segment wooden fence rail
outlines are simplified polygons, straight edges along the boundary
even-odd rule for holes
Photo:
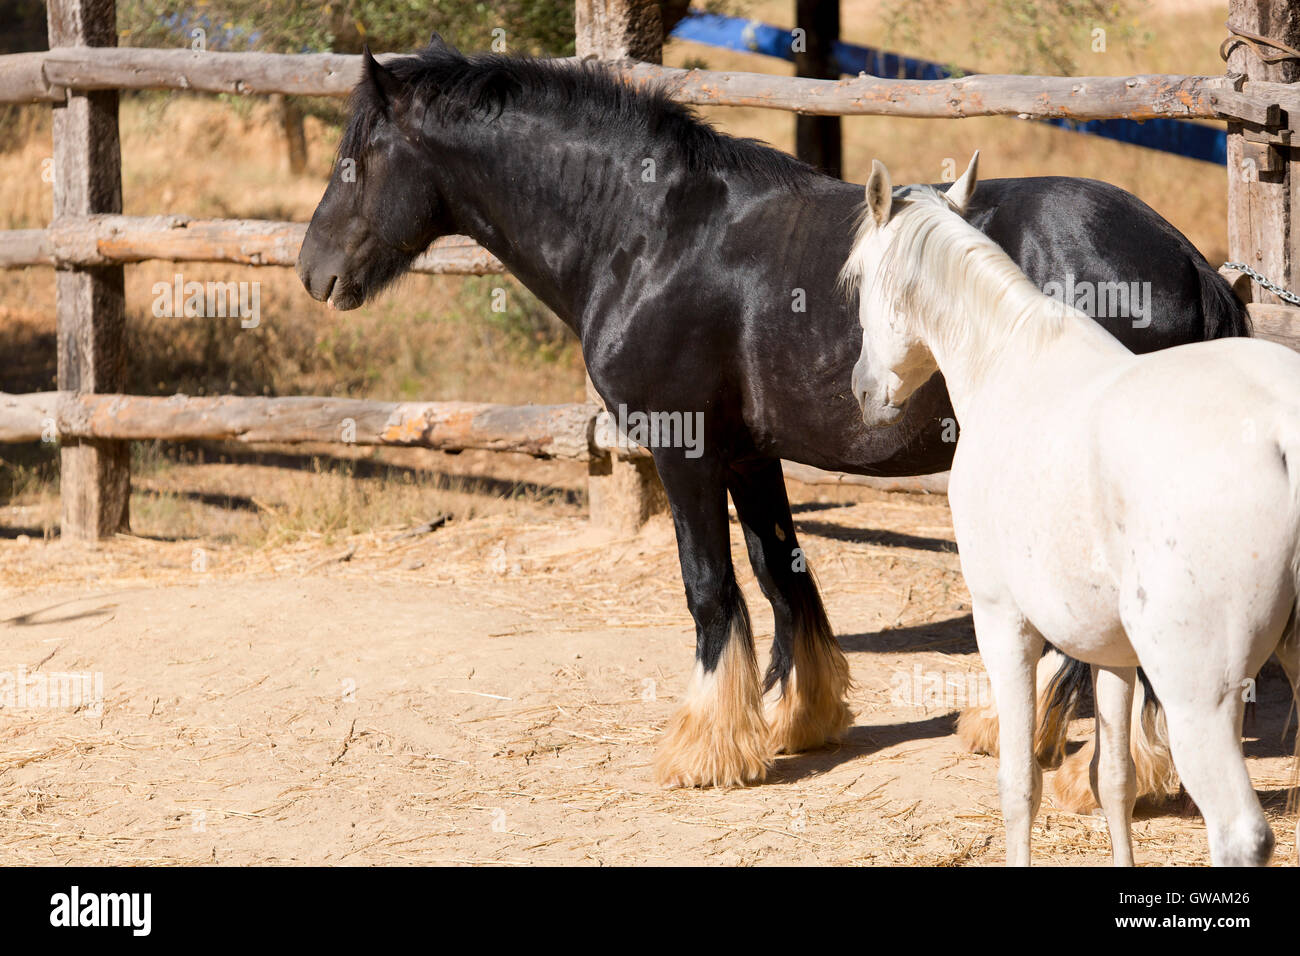
[[[135,217],[119,215],[97,215],[56,219],[48,229],[0,231],[0,268],[63,264],[81,267],[152,260],[223,262],[248,265],[293,267],[308,226],[304,223],[251,220],[201,220],[178,216]],[[504,273],[504,265],[467,236],[449,236],[437,240],[416,261],[411,270],[422,273],[476,275]]]
[[[160,260],[179,262],[217,262],[255,266],[294,267],[307,224],[258,220],[198,220],[180,216],[135,217],[116,215],[59,218],[47,229],[0,231],[0,268],[61,265],[83,267]],[[486,275],[506,272],[500,261],[468,237],[452,236],[438,239],[415,262],[411,271],[428,274]],[[1300,350],[1300,328],[1296,327],[1294,309],[1252,302],[1250,309],[1256,335]]]
[[[473,449],[519,452],[537,457],[588,460],[593,452],[591,435],[596,408],[581,403],[546,406],[461,402],[385,402],[356,399],[305,397],[168,396],[164,397],[47,392],[22,395],[0,395],[0,442],[74,439],[267,442],[283,444],[320,443],[418,447],[454,451]]]
[[[0,393],[0,444],[77,439],[199,441],[203,440],[280,444],[347,444],[365,446],[418,447],[444,451],[483,450],[582,461],[613,456],[625,459],[648,458],[648,449],[618,441],[600,423],[604,412],[591,403],[530,406],[464,402],[390,402],[312,397],[167,396],[91,395],[55,391],[20,395]],[[808,484],[861,486],[891,491],[945,493],[947,474],[908,478],[845,475],[791,462],[783,462],[789,477]]]
[[[1155,75],[1075,77],[1043,77],[985,74],[945,80],[923,81],[860,76],[836,81],[748,73],[677,69],[653,63],[610,63],[610,68],[635,85],[663,84],[678,101],[693,105],[759,107],[819,115],[877,115],[942,118],[1002,115],[1083,120],[1113,118],[1241,119],[1260,124],[1275,120],[1280,96],[1293,106],[1300,105],[1300,92],[1281,84],[1238,84],[1224,76]],[[70,90],[176,90],[244,95],[288,94],[345,97],[360,77],[360,57],[347,55],[204,52],[142,48],[77,47],[0,57],[0,102],[60,102]]]

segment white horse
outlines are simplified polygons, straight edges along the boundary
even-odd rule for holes
[[[892,191],[887,170],[877,160],[866,187],[866,208],[841,279],[859,289],[863,344],[852,385],[869,426],[898,422],[907,398],[937,370],[944,374],[961,429],[948,492],[965,577],[971,592],[977,639],[1000,717],[998,778],[1010,865],[1028,864],[1031,827],[1041,796],[1041,772],[1034,759],[1035,673],[1044,639],[1092,666],[1098,729],[1093,768],[1117,866],[1132,864],[1130,825],[1136,782],[1128,744],[1136,668],[1140,662],[1165,709],[1174,764],[1206,820],[1212,861],[1220,865],[1264,864],[1275,841],[1252,787],[1240,745],[1244,689],[1275,648],[1294,687],[1300,674],[1296,611],[1300,567],[1300,356],[1279,345],[1253,339],[1222,339],[1135,356],[1085,314],[1040,292],[1000,248],[962,218],[976,181],[977,155],[948,193],[915,185]]]

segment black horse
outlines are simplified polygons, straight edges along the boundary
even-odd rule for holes
[[[900,424],[866,428],[849,384],[861,341],[855,307],[836,287],[863,188],[830,178],[771,148],[719,134],[659,89],[635,90],[595,63],[462,55],[435,37],[427,49],[381,66],[368,53],[333,176],[308,229],[297,270],[309,294],[342,310],[358,307],[403,272],[437,236],[470,235],[494,254],[577,333],[592,381],[609,408],[643,413],[680,413],[703,423],[702,446],[663,439],[651,450],[671,504],[688,604],[697,626],[697,664],[691,689],[661,745],[656,771],[663,782],[678,785],[733,785],[762,779],[774,753],[816,747],[848,727],[848,669],[796,539],[779,459],[873,476],[919,475],[948,469],[954,450],[953,415],[942,380],[937,377],[913,397]],[[1055,177],[982,182],[970,208],[972,221],[1003,246],[1040,287],[1055,282],[1106,289],[1110,283],[1148,282],[1150,313],[1098,319],[1132,349],[1142,352],[1214,337],[1248,334],[1244,311],[1225,284],[1181,234],[1138,199],[1103,182]],[[775,615],[775,646],[764,682],[759,677],[748,616],[730,559],[727,493],[735,504],[755,573]]]

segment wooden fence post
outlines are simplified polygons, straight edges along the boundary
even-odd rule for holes
[[[300,175],[305,171],[308,158],[308,153],[304,122],[304,112],[296,99],[282,94],[271,94],[270,103],[281,128],[285,143],[287,168],[292,175]]]
[[[663,25],[657,0],[576,0],[575,9],[576,52],[579,57],[593,56],[605,60],[630,59],[653,63],[662,63]]]
[[[122,392],[125,386],[124,273],[122,265],[85,267],[64,264],[56,267],[57,359],[59,389],[77,392]],[[69,92],[66,101],[53,105],[54,218],[122,212],[118,94],[116,90]],[[130,486],[128,442],[76,439],[64,442],[61,451],[62,536],[69,539],[94,540],[127,529]],[[77,46],[117,46],[115,0],[49,0],[48,27],[50,48]]]
[[[1228,124],[1227,160],[1228,182],[1228,239],[1230,260],[1243,262],[1285,288],[1296,291],[1300,276],[1300,156],[1291,139],[1300,127],[1300,116],[1289,115],[1282,129],[1235,121]],[[1229,0],[1229,25],[1293,47],[1300,46],[1300,7],[1291,0]],[[1292,83],[1300,79],[1300,62],[1292,59],[1269,64],[1248,43],[1236,42],[1228,55],[1228,73],[1246,76],[1247,80]],[[1267,308],[1281,302],[1257,283],[1251,281],[1249,299]],[[1265,55],[1278,52],[1264,47]],[[1247,287],[1244,278],[1238,288]]]
[[[612,60],[633,59],[655,63],[662,63],[663,30],[657,0],[575,0],[576,55]],[[651,459],[621,458],[612,452],[607,456],[593,456],[588,465],[588,491],[589,511],[592,522],[620,533],[634,532],[653,514],[667,509],[667,497]],[[587,378],[587,395],[590,402],[604,404]]]
[[[797,76],[833,80],[841,78],[833,46],[839,38],[840,24],[840,0],[796,0],[796,27],[804,33],[798,40],[794,54]],[[796,154],[798,158],[836,178],[842,177],[842,118],[838,116],[816,116],[796,114]]]
[[[620,457],[616,450],[611,449],[608,454],[602,455],[594,448],[588,462],[588,494],[589,516],[592,523],[622,535],[635,533],[653,514],[669,511],[668,500],[653,459],[649,457]],[[613,421],[597,421],[597,436],[605,429],[607,438],[615,439],[616,425]],[[588,376],[586,388],[588,402],[598,405],[604,404]]]

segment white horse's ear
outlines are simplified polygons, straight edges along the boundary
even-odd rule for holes
[[[946,196],[949,202],[959,214],[965,215],[967,208],[975,190],[977,182],[978,161],[980,153],[976,149],[965,172],[947,191]]]
[[[883,163],[876,159],[873,163],[872,170],[865,187],[865,200],[871,215],[877,226],[884,226],[889,220],[892,203],[892,186],[888,172]]]

